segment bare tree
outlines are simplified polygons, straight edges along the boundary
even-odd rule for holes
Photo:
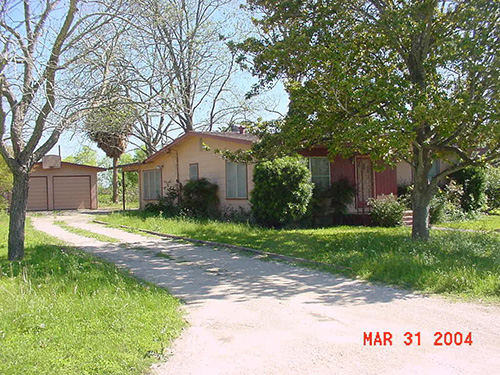
[[[230,39],[234,38],[238,31],[238,26],[231,17],[240,1],[234,0],[149,0],[141,3],[140,11],[132,11],[133,22],[123,38],[122,49],[123,53],[116,62],[116,67],[125,77],[127,93],[136,103],[136,121],[131,142],[138,141],[137,146],[144,145],[148,154],[152,154],[171,139],[168,135],[197,129],[215,130],[218,126],[246,118],[250,108],[244,101],[244,91],[234,83],[234,74],[236,70],[235,57],[228,45]]]
[[[62,131],[80,119],[85,108],[87,94],[77,75],[79,64],[92,49],[96,49],[102,39],[96,37],[103,26],[109,24],[114,17],[115,9],[109,9],[109,5],[99,1],[60,0],[34,1],[2,1],[0,7],[0,46],[1,50],[0,67],[0,152],[13,174],[13,186],[8,245],[8,260],[22,259],[24,255],[24,233],[29,181],[29,174],[33,166],[56,144]],[[112,7],[118,6],[118,2],[113,2]]]

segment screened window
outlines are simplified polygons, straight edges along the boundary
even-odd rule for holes
[[[309,166],[312,176],[311,180],[315,185],[315,187],[321,190],[327,190],[330,186],[330,163],[327,157],[313,157],[309,159]]]
[[[148,200],[149,199],[158,199],[161,195],[161,171],[157,169],[155,170],[143,171],[143,185],[144,199]]]
[[[247,165],[245,164],[238,163],[227,161],[226,164],[226,198],[234,198],[247,199]]]
[[[190,164],[189,167],[189,180],[198,180],[199,178],[199,172],[198,165],[197,163],[195,164]]]

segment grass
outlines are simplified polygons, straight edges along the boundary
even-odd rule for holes
[[[63,221],[54,221],[54,225],[55,224],[70,232],[86,237],[90,238],[94,238],[100,241],[105,242],[117,243],[121,241],[120,240],[115,238],[100,234],[96,233],[83,229],[74,227],[69,225]]]
[[[99,209],[122,209],[123,205],[121,196],[120,195],[119,202],[115,204],[112,200],[110,195],[100,194],[99,193],[98,200],[99,200],[98,205]],[[139,207],[139,202],[138,200],[134,200],[132,201],[126,201],[126,208],[127,210],[134,209],[138,209]]]
[[[443,227],[461,229],[468,229],[484,231],[500,231],[500,212],[496,211],[495,213],[491,213],[480,218],[476,220],[453,222],[442,223],[437,226]]]
[[[51,374],[144,374],[152,363],[161,360],[165,348],[180,332],[185,323],[179,310],[180,302],[164,290],[137,280],[114,266],[66,246],[57,240],[43,233],[35,231],[28,223],[26,237],[26,256],[22,262],[8,262],[6,245],[8,217],[0,212],[0,374],[20,375]]]
[[[454,296],[500,302],[500,235],[493,233],[432,232],[431,239],[427,242],[416,242],[411,240],[409,228],[338,227],[319,229],[273,230],[240,224],[180,219],[164,219],[154,215],[136,212],[110,214],[99,218],[114,225],[124,225],[194,238],[244,246],[286,255],[352,268],[352,271],[344,271],[349,275],[422,291],[454,295]]]

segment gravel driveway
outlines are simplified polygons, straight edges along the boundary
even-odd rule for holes
[[[90,215],[65,215],[57,218],[71,225],[121,239],[120,245],[106,243],[72,234],[53,224],[54,216],[32,217],[35,227],[82,249],[107,259],[132,271],[136,276],[166,288],[173,294],[185,301],[186,317],[190,326],[174,344],[171,356],[167,362],[154,366],[152,373],[157,375],[222,374],[232,375],[299,374],[500,374],[500,306],[449,301],[443,298],[421,296],[402,290],[363,282],[281,263],[266,261],[229,251],[133,234],[89,223]],[[456,332],[466,335],[472,332],[472,345],[448,343],[460,339]],[[435,346],[435,332],[451,332],[443,336],[442,346]],[[408,346],[404,344],[406,331],[413,334],[413,343]],[[376,332],[388,332],[385,342],[377,340]],[[420,332],[420,346],[417,341]],[[372,340],[369,346],[370,331]]]

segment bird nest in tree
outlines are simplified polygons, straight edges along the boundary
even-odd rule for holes
[[[91,139],[96,142],[98,147],[104,151],[108,157],[112,158],[116,157],[120,157],[124,152],[127,146],[127,142],[128,134],[123,134],[111,133],[103,131],[96,131],[89,134]]]

